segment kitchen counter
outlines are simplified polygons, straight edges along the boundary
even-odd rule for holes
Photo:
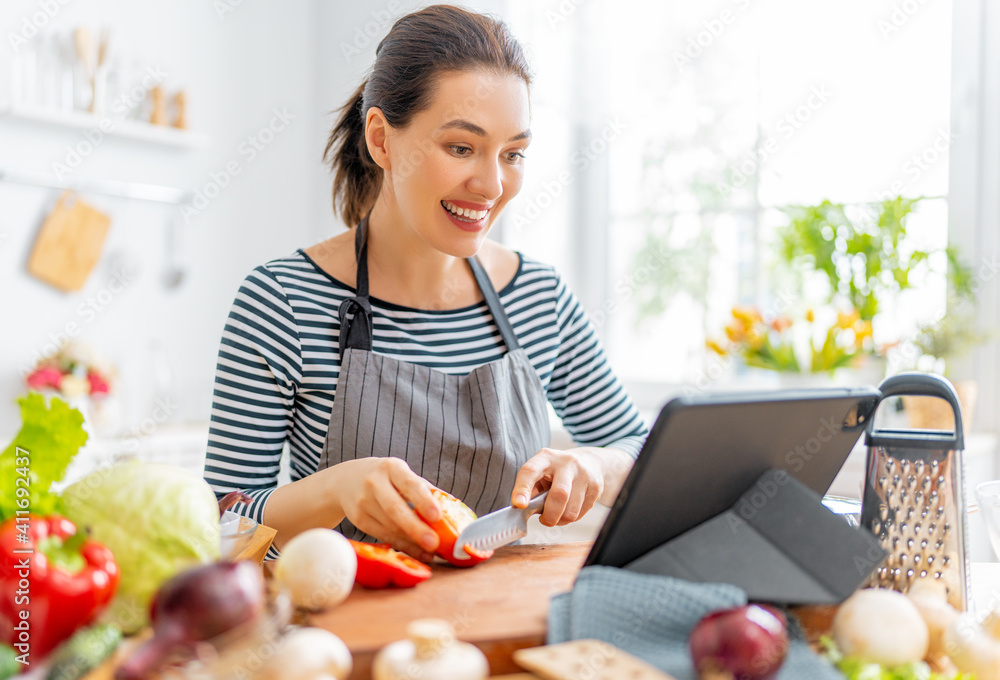
[[[473,643],[487,654],[493,675],[520,671],[510,658],[515,650],[545,644],[549,600],[555,594],[569,590],[590,549],[590,541],[566,544],[509,546],[498,550],[493,558],[472,568],[464,569],[441,563],[433,565],[434,577],[414,588],[399,590],[369,590],[357,587],[345,602],[331,611],[311,616],[309,623],[333,632],[343,639],[354,655],[353,680],[367,680],[375,653],[386,644],[404,638],[407,624],[416,618],[435,617],[451,621],[459,639]]]
[[[511,546],[499,549],[491,560],[469,569],[459,569],[443,563],[433,564],[434,576],[414,589],[370,590],[356,587],[346,601],[333,610],[311,616],[308,623],[332,631],[344,640],[354,656],[354,668],[350,680],[369,680],[374,655],[385,644],[404,638],[407,624],[416,618],[437,617],[451,622],[459,639],[473,643],[487,654],[494,677],[510,673],[509,679],[524,678],[511,656],[518,649],[545,644],[549,604],[552,596],[570,589],[591,547],[590,541],[564,544]],[[977,563],[971,566],[972,604],[978,619],[1000,605],[1000,563]],[[826,631],[835,607],[798,609],[802,623],[813,638]],[[110,680],[112,673],[111,661],[89,676],[87,680]]]

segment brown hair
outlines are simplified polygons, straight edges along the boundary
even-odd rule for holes
[[[382,171],[369,154],[365,138],[365,122],[368,109],[373,106],[381,109],[388,123],[395,128],[405,127],[414,115],[429,106],[436,78],[443,73],[482,68],[521,77],[530,86],[531,76],[522,48],[502,21],[449,5],[434,5],[399,18],[377,47],[375,62],[369,74],[344,106],[339,110],[340,116],[329,136],[323,157],[334,173],[333,190],[333,209],[352,228],[371,210],[381,188]]]

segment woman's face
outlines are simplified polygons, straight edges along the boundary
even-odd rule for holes
[[[444,74],[438,77],[429,107],[414,115],[409,125],[401,129],[387,128],[385,142],[388,164],[383,190],[393,198],[404,225],[436,250],[457,257],[469,257],[478,252],[487,234],[503,208],[521,189],[524,169],[524,152],[530,140],[529,123],[530,116],[527,84],[520,77],[474,70]]]

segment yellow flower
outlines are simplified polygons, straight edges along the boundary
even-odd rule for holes
[[[837,328],[845,329],[851,328],[860,317],[860,316],[857,310],[852,309],[850,313],[838,312]]]
[[[721,356],[726,356],[728,353],[727,349],[720,343],[715,340],[706,340],[706,346],[711,350],[717,354]]]
[[[760,350],[763,346],[765,341],[765,335],[756,330],[752,330],[747,337],[747,343],[750,349],[754,351]]]
[[[865,339],[872,337],[873,333],[872,321],[859,321],[854,324],[856,343],[859,347]]]
[[[744,329],[732,324],[725,326],[725,333],[727,337],[732,343],[741,343],[745,337],[746,333]]]
[[[806,312],[805,317],[806,321],[812,324],[815,320],[815,309],[809,308]]]
[[[748,328],[754,324],[761,321],[761,314],[754,306],[734,306],[732,309],[732,313],[733,317],[742,322],[744,326]]]

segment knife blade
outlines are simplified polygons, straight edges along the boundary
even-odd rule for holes
[[[506,507],[483,516],[470,523],[459,535],[455,542],[454,555],[456,559],[468,558],[465,547],[470,546],[481,551],[488,551],[510,544],[527,534],[527,521],[530,516],[542,512],[548,491],[545,491],[531,500],[525,508]]]

